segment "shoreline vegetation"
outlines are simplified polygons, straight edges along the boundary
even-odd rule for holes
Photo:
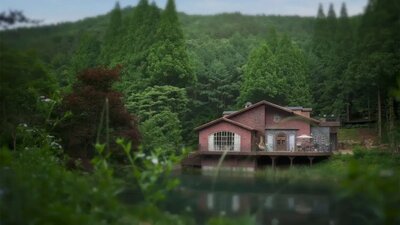
[[[147,170],[140,172],[150,176],[149,180],[134,179],[135,172],[123,175],[114,173],[115,167],[103,158],[97,156],[93,162],[95,166],[92,173],[88,173],[78,170],[69,170],[64,167],[66,162],[56,150],[35,148],[15,151],[4,149],[0,150],[0,192],[2,220],[5,224],[19,224],[29,220],[36,224],[45,223],[53,224],[61,222],[68,223],[91,224],[102,221],[108,224],[135,224],[135,222],[147,222],[151,224],[187,224],[192,224],[186,216],[174,215],[162,210],[158,206],[169,192],[179,185],[179,181],[173,177],[165,179],[166,173],[148,173],[152,170],[160,170],[152,157],[143,162],[143,166],[147,165]],[[278,182],[290,184],[316,184],[328,187],[338,192],[343,199],[360,198],[367,202],[377,224],[396,224],[400,219],[398,208],[400,184],[400,156],[385,151],[356,148],[353,155],[334,155],[331,159],[311,166],[282,169],[258,171],[254,174],[256,179],[264,179],[271,183]],[[133,198],[136,204],[126,204],[125,198]],[[159,180],[155,183],[150,182],[159,179],[163,180],[164,185],[160,185]],[[126,143],[120,142],[121,146],[130,147]],[[224,177],[223,173],[219,173],[220,178]],[[152,191],[145,191],[148,187]]]

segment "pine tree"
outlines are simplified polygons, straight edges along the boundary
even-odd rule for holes
[[[388,90],[394,84],[400,68],[400,46],[398,40],[400,40],[400,25],[398,21],[400,21],[400,5],[399,1],[393,0],[370,0],[367,6],[365,13],[362,18],[361,25],[358,31],[357,40],[358,45],[355,56],[349,68],[349,73],[354,74],[355,82],[359,89],[353,91],[356,95],[357,91],[369,90],[367,96],[372,99],[376,99],[378,128],[380,138],[382,135],[382,114],[383,102],[382,98],[389,98]],[[387,111],[393,111],[391,108]],[[393,101],[391,98],[389,101]]]
[[[122,81],[118,85],[118,89],[128,95],[131,93],[136,93],[144,90],[149,84],[149,80],[147,70],[149,63],[147,59],[150,53],[151,48],[156,42],[156,31],[159,25],[160,15],[160,11],[154,2],[150,6],[147,0],[141,0],[136,7],[132,10],[130,15],[128,15],[125,28],[126,30],[122,42],[120,51],[122,56],[120,61],[123,66],[122,75]]]
[[[174,0],[168,0],[166,8],[161,16],[160,24],[157,30],[156,37],[157,40],[151,49],[148,58],[149,64],[147,68],[147,72],[150,78],[150,83],[160,85],[169,85],[181,87],[185,87],[194,82],[195,78],[193,74],[192,69],[189,63],[189,58],[186,49],[185,42],[176,11]]]
[[[121,31],[122,25],[122,19],[120,6],[119,2],[116,2],[114,9],[111,12],[110,18],[110,22],[108,27],[106,31],[105,37],[105,41],[112,41],[116,35],[117,36]]]
[[[81,71],[87,68],[91,68],[97,66],[99,63],[99,57],[101,49],[100,46],[100,42],[94,34],[88,33],[83,33],[80,39],[79,45],[74,54],[71,60],[71,66],[70,64],[68,83],[70,86],[75,80],[75,75]]]
[[[122,21],[122,17],[119,2],[117,2],[113,10],[111,11],[109,24],[106,30],[101,51],[101,62],[106,65],[113,66],[120,63],[122,58],[121,54],[122,34],[123,30]]]
[[[277,71],[277,64],[276,59],[274,55],[266,43],[252,52],[247,63],[244,68],[243,82],[241,86],[239,99],[240,105],[248,101],[253,102],[257,102],[263,100],[269,100],[274,102],[281,103],[284,98],[281,92],[282,88],[284,84],[284,80],[278,76]]]
[[[352,83],[351,85],[352,80],[346,72],[349,62],[353,56],[354,48],[354,40],[353,38],[354,34],[354,30],[350,23],[347,12],[347,8],[344,2],[341,7],[340,16],[338,20],[336,36],[335,41],[336,42],[335,49],[335,59],[332,63],[331,66],[335,72],[334,79],[334,87],[332,90],[332,96],[336,94],[332,107],[337,110],[331,110],[337,115],[346,112],[346,118],[350,117],[348,115],[351,103],[350,94]]]
[[[318,9],[317,16],[315,23],[314,30],[312,45],[312,51],[309,56],[310,68],[310,84],[313,95],[314,102],[314,106],[316,113],[320,112],[320,97],[323,92],[323,84],[326,76],[324,68],[323,60],[326,56],[328,49],[328,34],[327,19],[324,12],[322,3],[320,4]]]
[[[141,0],[138,4],[133,11],[133,15],[131,16],[129,24],[129,28],[128,43],[133,52],[138,55],[137,59],[134,61],[141,63],[140,61],[145,60],[144,54],[155,42],[156,35],[155,34],[157,29],[159,25],[160,15],[160,11],[157,6],[153,2],[150,6],[147,0]]]
[[[327,18],[328,29],[331,34],[334,34],[336,30],[336,25],[337,21],[336,12],[335,12],[333,4],[331,3],[329,6]]]
[[[312,48],[313,52],[319,56],[322,51],[323,53],[323,47],[327,38],[326,39],[327,33],[327,24],[326,17],[324,13],[323,6],[324,5],[320,4],[318,10],[317,16],[314,29],[313,40],[313,46]]]
[[[288,36],[284,35],[282,39],[278,41],[279,43],[276,54],[277,64],[277,74],[279,78],[284,80],[282,92],[285,97],[284,103],[289,105],[296,106],[311,106],[311,97],[310,88],[308,82],[308,66],[306,61],[305,56],[301,50],[294,44],[292,42]]]

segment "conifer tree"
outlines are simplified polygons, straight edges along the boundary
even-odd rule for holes
[[[349,73],[354,74],[356,87],[359,89],[354,91],[355,95],[358,90],[369,90],[368,92],[370,99],[374,99],[377,106],[377,116],[379,136],[382,137],[382,110],[384,107],[383,103],[385,98],[389,98],[388,102],[394,101],[390,97],[388,91],[395,82],[397,74],[400,69],[400,46],[398,40],[400,40],[400,13],[399,15],[400,7],[399,1],[393,0],[370,0],[367,6],[365,13],[362,18],[360,27],[357,36],[357,43],[359,43],[354,57],[349,68]],[[387,111],[393,111],[393,109],[387,109]]]
[[[183,33],[179,22],[174,0],[168,0],[167,5],[161,16],[160,23],[156,33],[156,42],[151,49],[148,58],[148,63],[147,72],[149,76],[151,84],[165,85],[169,85],[181,87],[185,87],[194,82],[195,78],[189,63],[189,58],[186,49]]]
[[[84,33],[80,38],[79,46],[74,53],[73,58],[72,56],[71,62],[69,78],[68,84],[71,85],[75,80],[75,75],[86,68],[90,68],[94,67],[98,65],[99,55],[101,50],[100,46],[100,42],[94,34],[88,33]]]
[[[312,52],[311,56],[309,60],[311,65],[311,87],[314,99],[316,112],[322,114],[334,114],[336,115],[342,111],[342,98],[338,98],[338,94],[341,95],[341,85],[342,79],[339,75],[337,63],[338,63],[338,57],[337,53],[339,44],[338,38],[342,38],[338,34],[338,23],[333,4],[330,3],[327,16],[325,17],[322,10],[322,4],[319,8],[314,32]],[[332,104],[335,100],[337,104]]]
[[[278,76],[277,71],[277,64],[276,59],[267,43],[265,43],[260,47],[253,51],[250,56],[247,64],[245,65],[243,78],[243,82],[241,86],[239,99],[241,104],[242,104],[248,101],[253,102],[257,102],[263,100],[269,100],[275,102],[282,102],[284,97],[282,95],[281,91],[284,84],[284,80]]]
[[[327,25],[326,18],[323,8],[323,6],[324,5],[320,4],[318,10],[317,16],[314,29],[313,42],[313,52],[319,55],[319,53],[323,51],[322,45],[323,46],[325,41],[326,41],[327,28],[326,23]]]
[[[133,11],[133,13],[129,19],[129,23],[128,27],[129,31],[127,43],[127,47],[133,51],[137,55],[137,59],[134,61],[139,62],[146,59],[143,56],[143,51],[147,50],[154,44],[155,40],[155,34],[159,24],[160,16],[160,12],[157,6],[153,2],[150,6],[147,0],[141,0],[138,4]]]
[[[327,18],[328,27],[330,32],[333,33],[336,31],[336,12],[335,12],[333,4],[331,3],[329,6]]]
[[[297,106],[310,106],[311,102],[311,97],[310,88],[308,82],[308,66],[306,61],[305,56],[301,50],[294,44],[292,42],[288,36],[284,35],[279,42],[276,54],[277,64],[277,73],[278,77],[284,81],[283,85],[283,89],[281,91],[285,96],[284,103],[288,105]]]
[[[114,66],[120,62],[122,57],[121,55],[122,33],[123,29],[122,22],[122,17],[119,2],[117,2],[114,8],[111,12],[109,24],[106,30],[101,51],[101,62],[106,65]]]
[[[141,0],[128,16],[126,23],[126,33],[124,35],[122,47],[120,51],[123,56],[120,61],[123,65],[122,76],[122,81],[119,85],[118,89],[128,95],[131,93],[136,93],[144,90],[149,84],[149,79],[147,73],[147,68],[149,64],[147,59],[151,49],[151,47],[156,43],[155,34],[159,24],[160,16],[160,11],[154,3],[149,5],[147,0]]]

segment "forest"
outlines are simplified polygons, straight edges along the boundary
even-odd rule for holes
[[[108,14],[73,22],[0,30],[0,102],[1,106],[0,153],[0,201],[6,195],[11,208],[0,203],[1,217],[5,224],[20,224],[23,220],[18,213],[38,224],[46,221],[74,223],[132,224],[128,221],[162,221],[166,224],[189,224],[186,217],[176,218],[155,206],[165,198],[166,193],[178,185],[178,180],[167,178],[174,166],[189,152],[197,149],[197,134],[193,128],[221,116],[223,111],[242,109],[245,103],[265,100],[284,106],[300,106],[313,108],[313,117],[339,122],[350,127],[364,126],[353,122],[363,121],[376,132],[378,149],[386,153],[360,153],[359,158],[370,159],[376,156],[398,171],[400,143],[400,3],[395,0],[369,0],[363,15],[348,16],[346,4],[316,8],[314,17],[254,15],[227,13],[212,15],[189,15],[177,12],[174,0],[168,0],[165,8],[145,0],[140,0],[136,6],[121,8],[118,2]],[[135,214],[127,214],[131,208],[120,204],[121,182],[131,187],[146,201],[156,205],[134,206]],[[384,206],[386,224],[395,224],[400,217]],[[15,188],[19,191],[4,195],[3,187]],[[370,189],[374,190],[390,181],[383,181]],[[59,190],[46,197],[47,192],[59,186]],[[123,173],[135,182],[126,184]],[[30,186],[37,195],[27,195]],[[361,171],[353,168],[352,172],[361,176]],[[44,208],[33,210],[36,204],[41,204]],[[208,221],[212,224],[231,224],[215,221]],[[350,159],[338,157],[336,163]],[[60,197],[74,193],[60,202]],[[38,180],[25,172],[32,171]],[[13,168],[13,173],[8,173],[5,168]],[[394,194],[391,188],[386,194]]]
[[[150,119],[149,110],[157,114],[166,111],[174,117],[177,124],[168,124],[177,129],[178,139],[181,145],[190,146],[196,143],[193,128],[212,119],[218,118],[224,110],[232,110],[243,107],[244,102],[256,102],[264,99],[282,105],[312,107],[315,117],[344,121],[366,120],[375,122],[381,140],[388,141],[398,119],[399,109],[393,93],[398,87],[396,79],[399,70],[398,55],[397,8],[388,6],[398,4],[384,1],[368,5],[363,16],[348,17],[345,3],[336,12],[333,5],[324,10],[321,4],[314,18],[287,16],[249,16],[238,13],[209,16],[191,16],[176,12],[174,4],[163,11],[154,4],[142,1],[135,7],[121,9],[118,3],[109,14],[76,22],[49,26],[16,29],[1,32],[3,47],[18,49],[23,54],[34,54],[46,71],[39,75],[52,77],[51,85],[62,94],[71,92],[77,74],[84,69],[93,67],[120,68],[120,80],[114,84],[115,89],[123,94],[123,101],[129,112],[137,116],[140,125]],[[169,102],[153,101],[157,99],[170,98]],[[178,104],[176,109],[169,108],[173,103]],[[171,96],[180,96],[175,102]]]

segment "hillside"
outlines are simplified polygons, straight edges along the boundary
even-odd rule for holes
[[[119,81],[114,84],[113,88],[121,93],[128,111],[139,118],[139,124],[152,118],[154,112],[171,116],[179,129],[183,129],[184,142],[193,144],[195,139],[192,129],[205,122],[219,117],[224,110],[238,110],[244,103],[266,100],[282,105],[313,107],[313,117],[323,117],[333,120],[372,119],[386,116],[387,124],[394,119],[398,108],[389,92],[395,82],[398,50],[393,40],[397,39],[397,13],[383,4],[369,14],[349,18],[345,3],[337,14],[332,4],[327,11],[321,7],[315,10],[318,17],[248,15],[237,13],[226,13],[214,15],[189,15],[177,12],[172,0],[169,12],[167,7],[163,10],[144,0],[135,7],[121,9],[118,4],[110,13],[74,22],[4,31],[0,32],[2,47],[10,47],[10,56],[5,55],[6,59],[24,57],[29,49],[27,58],[33,58],[32,52],[36,53],[39,62],[44,62],[45,72],[55,80],[55,85],[61,94],[69,93],[76,83],[77,75],[86,69],[102,65],[108,68],[121,68]],[[374,23],[381,13],[394,14],[378,24]],[[178,101],[161,107],[157,104],[171,98]],[[171,108],[165,112],[173,104],[182,104],[181,109]],[[12,54],[15,49],[23,50],[20,56]],[[378,125],[382,137],[382,118]],[[160,101],[156,101],[154,96],[160,97]],[[375,64],[377,57],[382,61]],[[141,107],[151,107],[144,111]],[[381,69],[373,66],[382,65]],[[15,72],[6,71],[9,75]]]
[[[179,16],[188,44],[192,41],[206,39],[204,38],[218,39],[229,38],[237,33],[245,37],[253,37],[256,39],[262,39],[267,37],[270,29],[275,28],[278,32],[287,34],[295,41],[299,43],[302,47],[306,47],[310,40],[313,30],[313,26],[314,18],[293,16],[268,16],[262,15],[254,16],[237,13],[229,13],[214,15],[188,15],[180,12]],[[1,41],[12,47],[20,49],[33,49],[46,61],[51,60],[58,53],[71,54],[78,44],[80,35],[87,32],[99,34],[97,36],[100,41],[108,24],[110,15],[107,14],[85,19],[75,22],[71,22],[54,25],[41,26],[29,28],[22,28],[0,32],[1,37]],[[126,8],[122,10],[124,20],[128,20],[128,16],[132,8]]]

